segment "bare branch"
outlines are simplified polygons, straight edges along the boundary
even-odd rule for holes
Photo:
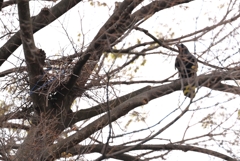
[[[42,10],[38,15],[31,18],[32,19],[33,27],[33,33],[34,33],[43,28],[58,18],[77,4],[83,0],[61,0],[61,1],[51,8],[50,9],[44,8]],[[20,31],[19,31],[11,37],[0,49],[0,67],[8,58],[21,44],[22,43],[20,37]]]
[[[178,80],[174,82],[169,84],[156,87],[143,93],[138,95],[138,97],[133,97],[124,102],[121,103],[111,110],[111,121],[115,121],[116,120],[130,111],[135,108],[139,106],[147,104],[150,101],[157,98],[168,94],[181,89],[182,84],[185,85],[194,80],[190,80],[184,79],[182,80]],[[56,155],[61,153],[72,147],[85,139],[95,132],[109,124],[109,119],[107,114],[106,114],[101,117],[95,121],[94,121],[75,134],[74,134],[63,141],[58,143],[50,148],[55,150],[57,146],[63,148],[61,149],[55,153]],[[211,84],[213,83],[215,84],[220,81],[225,80],[231,80],[232,77],[235,77],[236,79],[240,79],[240,71],[236,71],[232,72],[214,72],[208,75],[204,75],[198,76],[197,80],[199,85],[203,85],[211,88]],[[53,150],[48,150],[51,151],[55,151]]]
[[[88,109],[83,109],[69,115],[69,122],[65,124],[70,126],[72,125],[79,121],[87,119],[93,117],[102,113],[106,112],[107,110],[106,105],[107,107],[107,103],[103,103],[96,106],[92,107]],[[109,100],[110,110],[114,108],[122,103],[126,101],[130,98],[134,97],[146,91],[151,89],[150,85],[140,89],[125,95],[110,101]]]
[[[73,69],[73,73],[72,73],[68,82],[60,87],[59,87],[60,89],[56,95],[55,97],[59,99],[56,102],[56,103],[58,106],[59,107],[64,107],[68,112],[69,108],[69,105],[71,105],[71,102],[69,101],[70,98],[68,97],[66,97],[70,92],[72,88],[73,88],[79,77],[83,67],[84,67],[85,63],[87,62],[91,55],[90,54],[86,54],[85,56],[84,54],[76,64]],[[68,103],[65,106],[63,103],[62,102]],[[66,100],[67,99],[68,99],[68,101]]]
[[[18,129],[22,129],[27,131],[31,128],[30,127],[25,125],[12,123],[2,123],[0,126],[2,128]]]
[[[180,150],[184,152],[190,151],[197,152],[198,152],[216,157],[222,159],[229,161],[238,161],[224,154],[211,150],[204,148],[197,147],[188,145],[184,145],[168,144],[163,144],[155,145],[147,144],[145,145],[140,145],[136,147],[132,148],[132,150],[152,150],[156,151],[165,150]],[[77,155],[79,151],[84,151],[84,149],[88,149],[90,150],[86,152],[89,153],[96,152],[101,153],[101,149],[102,149],[104,145],[98,144],[94,144],[96,145],[81,146],[79,145],[67,151],[68,152],[74,155]],[[122,150],[120,149],[124,149],[132,147],[133,146],[109,146],[107,149],[107,150],[110,154]]]

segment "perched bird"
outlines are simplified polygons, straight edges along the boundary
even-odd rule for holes
[[[178,69],[179,77],[184,79],[187,78],[193,78],[197,76],[197,70],[198,66],[196,57],[191,54],[186,46],[182,44],[176,44],[177,47],[179,51],[179,53],[176,59],[175,64],[175,68],[177,68]],[[194,83],[190,84],[190,82],[188,85],[183,87],[183,91],[184,95],[190,98],[193,98],[195,95],[195,87]]]

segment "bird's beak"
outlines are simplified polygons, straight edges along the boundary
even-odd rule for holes
[[[179,51],[180,48],[180,44],[175,44],[175,47],[176,45]]]

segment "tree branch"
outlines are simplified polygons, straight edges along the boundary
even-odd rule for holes
[[[195,1],[193,0],[167,0],[169,1],[163,0],[157,0],[159,1],[154,1],[147,5],[143,7],[131,15],[131,19],[133,20],[134,18],[136,22],[137,22],[152,15],[161,10],[175,6],[179,4],[188,3],[192,1]]]
[[[31,128],[30,127],[22,124],[11,123],[7,122],[8,123],[1,123],[0,127],[3,128],[19,129],[22,129],[27,131]]]
[[[126,23],[130,18],[129,14],[130,15],[132,11],[136,6],[142,2],[142,0],[133,0],[135,1],[129,0],[124,0],[126,1],[122,2],[120,6],[107,21],[102,27],[89,46],[86,51],[86,53],[91,53],[91,57],[90,59],[96,63],[88,68],[91,72],[93,70],[96,64],[101,56],[103,52],[111,48],[111,44],[121,36],[128,28]],[[91,73],[85,73],[88,75],[84,81],[83,86],[85,85],[85,82]]]
[[[25,66],[21,66],[23,67],[18,67],[9,69],[2,72],[0,72],[0,77],[3,77],[12,73],[16,73],[14,72],[20,73],[24,71],[27,71],[27,67]]]
[[[161,10],[174,6],[178,4],[191,2],[193,0],[174,0],[168,1],[164,0],[151,2],[149,5],[143,7],[137,11],[135,13],[131,14],[134,8],[142,2],[142,0],[136,0],[132,1],[128,0],[123,1],[120,6],[114,13],[103,26],[86,51],[86,53],[91,53],[91,56],[92,55],[90,59],[95,63],[90,66],[86,66],[86,67],[89,71],[93,71],[94,68],[101,56],[103,52],[104,52],[113,46],[110,45],[113,44],[116,40],[122,36],[124,32],[125,32],[132,27],[138,22],[143,19]],[[84,89],[85,86],[88,79],[91,74],[91,72],[86,73],[86,72],[82,74],[84,79],[83,79],[79,85],[80,89]],[[78,95],[82,96],[81,95],[85,90],[81,90],[83,91]]]
[[[19,19],[21,34],[21,38],[23,46],[25,59],[26,61],[30,85],[30,93],[36,89],[35,87],[44,83],[44,81],[40,79],[43,75],[43,67],[45,60],[46,55],[44,51],[40,49],[36,48],[34,41],[33,35],[32,24],[30,19],[30,15],[29,2],[24,0],[19,0],[18,3],[18,11]],[[44,108],[44,102],[45,97],[41,96],[37,96],[36,94],[32,94],[31,97],[33,101],[34,106]],[[44,101],[43,102],[42,104],[39,100],[40,100]]]
[[[77,4],[83,0],[61,0],[61,1],[51,8],[50,9],[44,8],[42,10],[37,16],[34,16],[30,19],[32,19],[33,27],[33,33],[34,33],[43,28],[58,18],[69,10]],[[0,66],[4,63],[13,52],[22,44],[20,36],[20,31],[19,31],[11,37],[0,49]]]
[[[129,99],[126,101],[121,103],[111,110],[111,116],[110,121],[114,121],[123,116],[133,109],[139,106],[147,104],[148,102],[152,100],[163,96],[171,93],[178,90],[181,90],[182,85],[186,85],[190,83],[196,81],[193,79],[180,79],[172,83],[155,87],[147,91]],[[106,114],[94,121],[76,133],[64,140],[52,146],[50,150],[47,151],[51,152],[54,151],[54,154],[47,154],[49,155],[53,155],[54,156],[60,154],[70,148],[87,138],[95,132],[109,124],[109,118],[107,114]],[[197,77],[197,79],[198,85],[205,86],[211,88],[211,85],[223,80],[232,80],[232,78],[239,79],[240,79],[240,70],[236,71],[219,72],[217,71],[207,75],[202,75]],[[55,151],[56,147],[62,147],[62,148]]]
[[[226,92],[234,94],[240,94],[240,88],[239,86],[235,86],[224,84],[220,82],[216,83],[215,85],[215,83],[211,83],[205,86],[205,87],[209,87],[210,85],[210,88],[217,91]]]
[[[173,51],[178,52],[178,50],[176,50],[176,49],[169,46],[164,43],[164,41],[158,39],[148,32],[149,31],[139,27],[135,27],[133,28],[144,33],[151,38],[157,43],[158,43],[159,46],[162,47],[169,49]]]
[[[81,73],[82,69],[91,55],[90,54],[86,54],[85,56],[84,54],[76,64],[73,69],[73,72],[70,77],[69,81],[65,84],[59,87],[60,89],[59,91],[58,89],[56,96],[54,97],[58,99],[57,100],[55,103],[56,103],[58,107],[63,108],[68,111],[70,109],[70,105],[72,104],[69,97],[65,97],[70,93],[71,90],[74,86]]]
[[[190,151],[197,152],[198,152],[216,157],[222,159],[229,161],[237,161],[237,159],[232,158],[224,154],[211,150],[204,148],[197,147],[188,145],[184,145],[166,144],[159,144],[157,145],[148,144],[144,145],[140,145],[136,147],[135,147],[131,150],[151,150],[155,151],[170,150],[180,150],[184,152]],[[102,144],[95,144],[91,145],[85,146],[78,145],[66,151],[74,155],[79,155],[79,152],[84,152],[86,148],[87,149],[86,153],[91,153],[96,152],[101,153],[101,151],[104,145]],[[131,146],[124,146],[118,145],[116,146],[108,146],[107,151],[110,154],[119,151],[123,149],[133,147]]]
[[[73,113],[69,115],[69,118],[65,124],[67,126],[71,126],[77,122],[79,122],[79,121],[91,118],[105,112],[107,112],[107,102],[100,104],[96,106],[92,107],[88,109],[83,109]],[[125,95],[110,101],[109,100],[110,110],[114,108],[122,103],[126,101],[130,98],[132,98],[146,91],[151,89],[150,85],[140,89]]]

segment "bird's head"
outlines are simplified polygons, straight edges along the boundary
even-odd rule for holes
[[[177,47],[179,51],[179,54],[188,54],[189,53],[188,49],[185,45],[181,44],[176,44]]]

